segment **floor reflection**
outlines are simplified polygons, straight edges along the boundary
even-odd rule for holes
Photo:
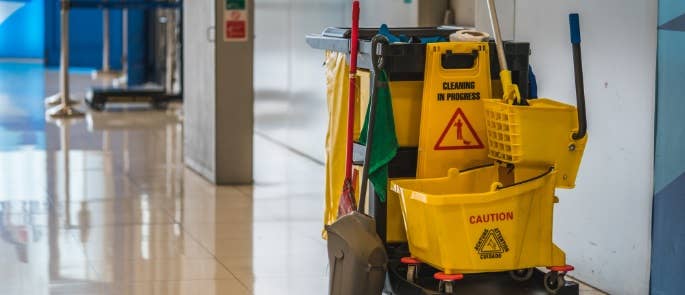
[[[45,122],[43,98],[57,91],[57,73],[37,65],[0,63],[0,256],[0,294],[147,294],[325,294],[327,287],[327,266],[325,244],[320,238],[323,203],[323,167],[260,136],[255,137],[255,156],[255,165],[255,186],[215,187],[183,165],[182,110],[177,106],[166,112],[130,110],[88,114],[84,120],[65,122]],[[308,48],[303,41],[304,34],[344,22],[339,9],[345,4],[340,0],[325,4],[314,1],[267,1],[256,1],[257,19],[256,62],[257,127],[272,139],[295,142],[298,150],[321,156],[326,118],[321,55]],[[79,98],[92,83],[88,75],[71,74],[72,94]]]

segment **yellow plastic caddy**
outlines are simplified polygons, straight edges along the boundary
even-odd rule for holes
[[[565,265],[565,254],[552,241],[553,208],[556,171],[550,168],[546,170],[518,168],[514,171],[516,184],[505,188],[499,180],[498,166],[494,165],[461,172],[451,168],[448,176],[443,178],[396,180],[392,182],[392,190],[399,193],[411,255],[449,274],[473,273],[503,271],[543,266]]]

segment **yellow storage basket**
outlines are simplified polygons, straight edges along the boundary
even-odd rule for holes
[[[512,164],[543,167],[554,166],[558,172],[556,186],[563,188],[573,188],[587,140],[587,135],[579,140],[572,140],[572,134],[578,130],[577,109],[573,106],[548,99],[528,100],[529,106],[510,105],[498,99],[485,99],[484,104],[489,153],[490,158]]]
[[[491,166],[463,172],[451,169],[448,176],[443,178],[399,180],[392,181],[392,189],[400,195],[409,246],[412,256],[441,270],[448,274],[504,271],[541,266],[556,266],[565,265],[565,254],[552,243],[552,232],[555,170],[542,171],[537,169],[518,168],[514,171],[516,184],[503,188],[498,178],[498,166]]]

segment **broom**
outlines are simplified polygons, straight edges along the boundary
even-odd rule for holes
[[[356,85],[357,58],[358,52],[359,15],[359,0],[354,0],[352,4],[352,23],[350,43],[350,60],[348,102],[347,135],[346,148],[346,156],[345,179],[341,196],[340,197],[337,217],[339,218],[346,215],[356,210],[356,204],[352,182],[353,143],[354,131],[355,107]]]

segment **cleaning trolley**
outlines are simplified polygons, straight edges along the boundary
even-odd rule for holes
[[[587,139],[578,15],[570,15],[571,36],[574,52],[577,104],[573,106],[550,99],[530,97],[529,85],[529,43],[502,41],[493,1],[488,0],[495,40],[446,42],[450,35],[462,28],[359,29],[359,70],[357,74],[356,113],[354,156],[355,171],[365,171],[361,182],[355,177],[354,191],[364,193],[360,212],[374,220],[373,225],[386,250],[387,260],[384,294],[559,294],[578,294],[578,285],[564,278],[574,268],[567,263],[565,254],[552,240],[554,205],[560,201],[555,195],[556,188],[574,188]],[[336,54],[341,58],[349,51],[349,29],[329,27],[323,34],[307,36],[307,42],[315,48],[328,50],[327,62]],[[392,159],[383,166],[387,182],[374,181],[368,174],[379,166],[368,155],[380,155],[370,131],[375,130],[373,137],[384,136],[379,130],[392,130],[397,147],[391,150]],[[390,114],[382,113],[383,104],[373,107],[375,88],[379,85],[386,87],[392,98],[386,109]],[[327,64],[329,71],[329,107],[331,100],[331,82],[344,85],[345,72]],[[379,112],[394,128],[385,129],[369,121],[367,112]],[[344,178],[342,173],[331,168],[330,178]],[[330,294],[347,294],[338,287],[331,288]],[[366,179],[371,179],[368,197],[366,193]],[[339,73],[339,80],[330,79],[333,72]],[[383,37],[370,40],[380,32]],[[393,40],[397,36],[406,40]]]

